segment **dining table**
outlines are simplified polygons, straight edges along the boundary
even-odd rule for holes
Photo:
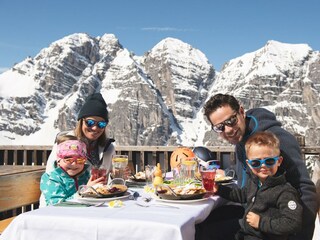
[[[5,230],[0,237],[1,240],[17,239],[30,240],[57,240],[55,239],[100,240],[108,239],[117,240],[129,239],[136,240],[146,239],[159,240],[169,239],[182,240],[195,240],[195,225],[205,220],[213,209],[223,204],[225,200],[217,196],[205,196],[204,198],[192,200],[169,200],[161,199],[145,188],[141,187],[129,187],[125,195],[108,199],[106,197],[101,203],[97,200],[86,202],[80,197],[65,203],[44,207],[18,215]],[[111,202],[120,205],[117,207],[112,207]]]

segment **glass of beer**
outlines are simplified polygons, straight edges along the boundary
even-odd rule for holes
[[[125,170],[128,164],[128,155],[113,155],[112,160],[112,166],[113,178],[120,178],[124,179],[126,177],[125,174]]]

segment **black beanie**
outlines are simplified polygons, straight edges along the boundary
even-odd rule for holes
[[[97,116],[102,117],[108,124],[108,114],[107,105],[102,96],[101,93],[94,93],[87,98],[78,115],[78,120],[86,117],[93,116]]]

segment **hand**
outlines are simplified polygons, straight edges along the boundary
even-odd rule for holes
[[[129,179],[129,178],[131,175],[131,171],[129,167],[127,166],[124,171],[124,179]]]
[[[213,192],[216,193],[218,191],[219,187],[219,186],[216,182],[214,185]]]
[[[106,184],[106,177],[104,176],[105,177],[100,177],[94,180],[93,181],[93,176],[90,176],[90,178],[87,184],[87,186],[92,186],[98,183]]]
[[[259,225],[260,217],[258,214],[251,212],[249,212],[246,217],[246,222],[247,220],[248,224],[254,228],[258,229]]]

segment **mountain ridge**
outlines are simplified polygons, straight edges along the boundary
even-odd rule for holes
[[[235,95],[247,109],[253,107],[264,107],[274,112],[287,130],[306,136],[307,143],[320,144],[319,135],[320,106],[319,102],[320,82],[320,54],[305,44],[288,44],[270,40],[260,49],[231,60],[225,64],[220,72],[216,72],[213,66],[201,51],[178,39],[168,38],[162,40],[142,56],[137,56],[122,46],[119,40],[112,34],[105,34],[100,37],[92,37],[84,33],[77,33],[65,37],[52,43],[48,48],[43,49],[33,58],[26,59],[0,75],[0,127],[1,133],[0,144],[44,145],[53,143],[55,135],[60,131],[73,128],[76,122],[76,116],[86,97],[96,91],[100,91],[106,100],[110,114],[109,136],[116,138],[118,145],[221,145],[221,139],[210,128],[203,115],[202,106],[210,96],[219,92]]]

